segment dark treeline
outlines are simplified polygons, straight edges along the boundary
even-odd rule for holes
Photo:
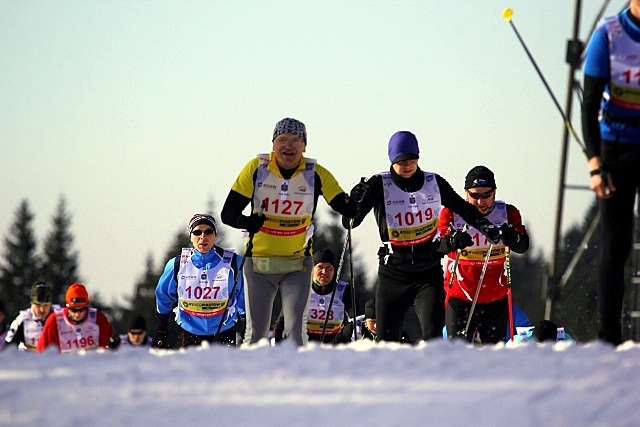
[[[38,241],[33,229],[34,215],[26,199],[21,202],[15,212],[15,220],[8,228],[0,263],[0,299],[5,305],[7,321],[13,319],[20,309],[28,307],[30,287],[40,279],[53,285],[54,303],[64,303],[66,287],[73,282],[83,282],[78,270],[79,253],[74,249],[74,238],[71,231],[72,219],[66,200],[62,195],[51,221],[51,228],[42,243],[42,251],[37,251]],[[595,338],[597,331],[596,291],[597,255],[599,237],[597,232],[582,246],[584,251],[563,288],[552,289],[555,303],[552,310],[552,320],[567,330],[577,341],[587,341]],[[92,305],[102,310],[112,322],[115,332],[124,333],[131,319],[139,315],[145,318],[151,334],[155,324],[155,288],[167,261],[179,255],[182,247],[191,247],[188,234],[183,230],[176,232],[161,259],[157,263],[149,253],[141,265],[141,273],[136,282],[132,284],[133,294],[130,305],[109,305],[104,302],[99,292],[91,291]],[[521,255],[513,254],[510,260],[514,303],[523,309],[533,323],[544,318],[543,286],[548,265],[543,253],[532,244],[529,251]],[[364,313],[364,303],[373,296],[375,281],[367,278],[365,263],[357,255],[357,241],[351,247],[355,258],[350,261],[348,250],[344,258],[341,279],[356,283],[357,314]],[[338,215],[332,212],[318,214],[319,223],[313,241],[314,249],[330,248],[339,260],[346,238],[346,231],[342,228]],[[563,272],[582,243],[583,238],[597,212],[595,202],[587,211],[582,223],[572,225],[563,236],[559,271]],[[215,244],[225,247],[224,226],[221,226]],[[625,312],[633,310],[627,297]],[[278,300],[273,315],[279,313]],[[208,212],[217,217],[212,208]],[[175,338],[175,327],[170,329]],[[352,278],[351,264],[354,270]]]
[[[20,309],[28,307],[30,303],[30,289],[35,282],[40,280],[45,281],[53,286],[53,297],[55,302],[64,301],[65,293],[68,285],[74,282],[82,282],[78,274],[78,254],[73,248],[73,236],[71,232],[71,216],[67,209],[66,199],[61,196],[51,223],[51,229],[44,239],[42,252],[36,251],[37,241],[33,227],[34,216],[27,200],[22,200],[15,212],[15,220],[8,230],[8,235],[4,240],[4,249],[0,263],[0,300],[4,302],[6,313],[8,319],[15,317]],[[95,306],[102,306],[99,294],[95,293],[92,297]]]

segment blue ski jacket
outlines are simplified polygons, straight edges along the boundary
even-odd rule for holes
[[[156,297],[156,310],[161,316],[165,315],[168,317],[173,308],[178,302],[176,273],[174,269],[176,265],[175,258],[171,258],[166,264],[155,291]],[[234,274],[229,274],[228,286],[230,293],[237,274],[237,282],[234,292],[229,298],[229,307],[235,306],[235,310],[228,310],[232,312],[219,330],[223,332],[233,327],[238,320],[238,315],[245,315],[244,285],[242,272],[240,268],[242,257],[234,254],[235,263]],[[194,316],[176,308],[176,323],[186,331],[196,335],[215,335],[223,314],[210,317],[202,317]],[[204,255],[194,249],[192,253],[191,259],[195,267],[202,270],[214,268],[222,261],[222,257],[218,252],[221,248],[216,247]]]

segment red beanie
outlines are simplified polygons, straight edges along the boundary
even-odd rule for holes
[[[83,308],[89,306],[89,297],[88,293],[86,289],[82,284],[75,283],[70,285],[66,293],[66,303],[67,307],[74,308]]]

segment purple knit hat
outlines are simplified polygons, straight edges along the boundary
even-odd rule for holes
[[[401,161],[419,158],[419,148],[417,139],[413,133],[406,131],[398,131],[392,135],[389,141],[388,150],[389,159],[392,164],[394,164]]]

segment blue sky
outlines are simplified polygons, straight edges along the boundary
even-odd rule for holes
[[[149,252],[159,264],[176,232],[213,197],[218,212],[236,175],[252,156],[270,150],[273,125],[283,117],[296,117],[308,126],[307,154],[331,171],[346,190],[362,177],[388,169],[387,141],[396,130],[414,131],[421,145],[421,168],[441,174],[462,194],[465,173],[478,163],[490,167],[496,174],[499,197],[519,207],[536,247],[549,254],[554,227],[563,122],[508,23],[500,16],[505,6],[514,9],[514,22],[561,103],[565,102],[568,65],[564,62],[566,40],[571,36],[574,2],[568,0],[472,1],[156,1],[0,1],[0,146],[0,235],[7,236],[20,200],[28,199],[34,212],[37,237],[46,237],[59,196],[66,195],[84,280],[90,290],[124,302],[144,268],[144,259]],[[353,232],[354,243],[373,270],[379,239],[371,218]],[[581,218],[593,195],[585,191],[568,191],[563,229]],[[569,154],[568,183],[587,185],[586,160],[572,140]],[[601,2],[583,4],[581,39],[585,41]],[[227,237],[240,248],[240,231],[226,229]],[[626,2],[612,0],[606,15],[617,13]],[[581,135],[578,108],[574,108],[573,124]]]

